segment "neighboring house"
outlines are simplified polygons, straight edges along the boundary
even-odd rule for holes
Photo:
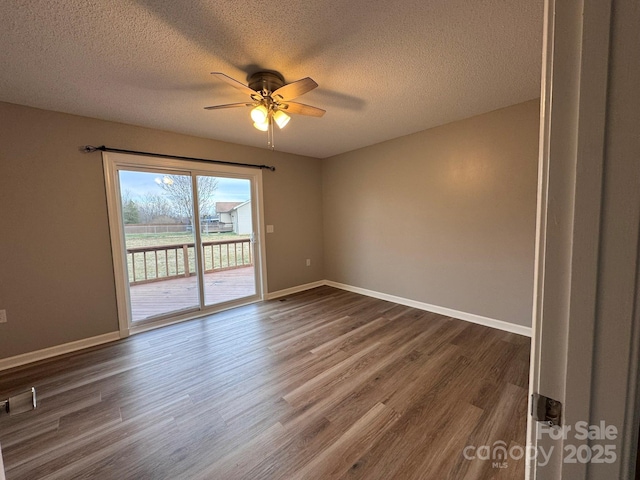
[[[218,217],[221,224],[232,224],[234,233],[239,234],[251,234],[253,231],[251,209],[251,204],[250,200],[243,202],[216,202],[215,206]]]
[[[234,233],[241,235],[246,234],[251,234],[253,231],[252,223],[251,204],[250,199],[244,202],[239,204],[232,209],[231,215]]]
[[[236,207],[242,204],[242,202],[216,202],[215,206],[216,212],[219,218],[219,222],[222,224],[229,224],[233,223],[232,216],[232,210]]]

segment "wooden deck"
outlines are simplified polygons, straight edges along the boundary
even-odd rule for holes
[[[193,277],[172,279],[150,283],[130,286],[132,317],[132,321],[138,321],[153,316],[164,314],[169,312],[198,307],[198,292],[197,277]],[[205,304],[209,305],[216,304],[241,298],[255,294],[255,285],[254,266],[240,268],[205,274]]]

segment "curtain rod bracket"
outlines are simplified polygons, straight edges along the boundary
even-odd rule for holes
[[[84,145],[79,148],[80,151],[84,153],[91,153],[98,151],[130,154],[147,156],[168,158],[180,160],[202,162],[227,165],[236,166],[242,166],[251,168],[266,169],[272,171],[276,170],[275,166],[259,165],[227,161],[206,159],[191,157],[187,157],[171,155],[166,155],[155,153],[130,150],[118,149],[107,147],[103,145],[98,147],[90,145]]]

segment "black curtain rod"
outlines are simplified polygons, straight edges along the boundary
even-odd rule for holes
[[[267,169],[271,171],[275,171],[275,166],[259,165],[226,161],[205,159],[171,155],[167,155],[155,153],[129,150],[119,149],[102,146],[97,147],[89,145],[80,148],[80,150],[86,153],[91,153],[97,151],[120,153],[149,156],[154,157],[167,158],[192,161],[218,164],[249,167],[250,168]]]

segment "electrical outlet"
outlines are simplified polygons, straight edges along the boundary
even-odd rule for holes
[[[0,323],[6,323],[7,321],[7,315],[6,310],[2,309],[4,310],[0,310]]]
[[[307,267],[311,266],[311,259],[306,259],[306,265]]]

